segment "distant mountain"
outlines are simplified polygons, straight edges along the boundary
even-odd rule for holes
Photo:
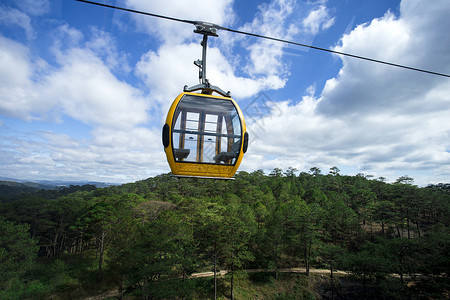
[[[36,183],[21,183],[13,181],[7,180],[0,180],[0,202],[8,201],[19,195],[26,193],[31,193],[39,191],[43,189],[46,190],[52,190],[57,188],[53,187]]]
[[[34,193],[41,193],[42,190],[46,191],[45,195],[61,194],[73,192],[77,190],[90,190],[98,188],[108,187],[115,184],[98,182],[80,181],[58,181],[38,180],[34,182],[26,181],[21,181],[16,179],[0,177],[0,202],[7,202],[12,200],[23,194]]]
[[[42,189],[47,190],[51,190],[56,188],[55,186],[47,185],[34,182],[19,182],[11,180],[0,180],[0,186],[7,186],[13,188],[31,189],[32,190],[36,189],[38,190]]]
[[[83,185],[93,185],[97,187],[97,188],[101,188],[108,187],[113,185],[117,185],[118,184],[110,183],[99,182],[87,181],[72,181],[52,180],[54,181],[48,180],[39,180],[34,182],[44,185],[58,187],[76,185],[82,186]]]
[[[78,185],[82,186],[83,185],[93,185],[99,188],[110,187],[108,186],[119,185],[115,183],[96,182],[92,181],[75,181],[53,180],[23,180],[12,178],[0,177],[0,184],[8,185],[12,186],[14,183],[24,185],[28,187],[31,187],[39,189],[47,189],[45,190],[53,189],[65,186]]]

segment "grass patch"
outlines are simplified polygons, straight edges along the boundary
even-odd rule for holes
[[[287,299],[315,299],[315,297],[310,284],[310,278],[303,274],[292,274],[294,273],[279,274],[278,280],[275,280],[275,274],[272,272],[250,273],[250,274],[242,272],[235,274],[235,284],[234,295],[236,300],[243,299],[272,299],[276,300]],[[228,290],[225,296],[229,296],[230,292]]]

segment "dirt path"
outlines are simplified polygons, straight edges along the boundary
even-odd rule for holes
[[[118,290],[111,290],[95,296],[83,298],[83,300],[99,300],[107,298],[116,297],[120,296]],[[306,268],[282,268],[277,271],[280,273],[306,273]],[[213,277],[215,272],[201,272],[199,273],[195,273],[190,276],[190,278],[196,278]],[[326,269],[310,269],[310,274],[318,274],[329,275],[330,271]],[[248,273],[269,272],[275,272],[275,269],[249,269],[244,271]],[[217,272],[217,276],[224,276],[229,272],[226,270],[222,270]],[[338,274],[347,275],[349,272],[341,271],[334,271],[333,274]]]
[[[98,295],[86,297],[87,298],[81,298],[84,300],[101,300],[106,298],[119,297],[119,292],[116,290],[112,290],[108,291]]]
[[[284,273],[306,273],[306,269],[304,268],[282,268],[277,270],[279,271],[277,272]],[[195,273],[190,276],[191,278],[210,277],[214,276],[214,272],[202,272],[200,273]],[[273,269],[250,269],[246,270],[243,270],[248,273],[269,272],[275,272],[275,270]],[[315,274],[330,274],[330,270],[326,269],[310,269],[310,273]],[[226,275],[229,271],[223,270],[217,272],[217,276],[222,276]],[[332,273],[337,274],[347,275],[348,273],[349,272],[341,271],[335,271]]]

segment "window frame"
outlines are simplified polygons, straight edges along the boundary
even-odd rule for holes
[[[230,97],[229,99],[200,96],[185,94],[179,101],[174,111],[171,127],[171,143],[173,158],[176,163],[205,164],[228,166],[235,166],[242,154],[243,132],[243,125],[238,109]],[[231,159],[231,163],[204,162],[203,156],[205,148],[205,136],[209,136],[215,138],[214,144],[215,146],[215,156],[221,153],[221,139],[226,138],[228,142],[226,150],[231,150],[231,145],[234,143],[235,139],[239,139],[239,149],[235,158]],[[195,149],[195,160],[184,160],[192,153],[188,153],[184,158],[178,159],[176,149],[189,149],[185,148],[186,136],[187,134],[197,135],[197,145]],[[205,131],[205,124],[207,115],[217,116],[216,126],[218,126],[219,121],[225,125],[225,131],[228,133],[223,133],[223,126],[220,133],[216,132]],[[187,130],[186,125],[188,121],[187,113],[199,113],[197,130]],[[208,109],[208,103],[216,105],[221,105],[217,102],[228,102],[232,110],[220,111]],[[240,135],[235,135],[234,117],[238,118]],[[204,102],[201,107],[197,107],[188,102],[190,98],[194,98],[194,102],[199,101]],[[174,146],[174,135],[178,133],[178,148]],[[180,121],[180,128],[176,130],[175,126],[178,120]],[[186,107],[181,108],[185,103]],[[181,119],[178,118],[181,113]]]

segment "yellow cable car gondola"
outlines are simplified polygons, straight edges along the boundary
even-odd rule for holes
[[[230,96],[230,92],[226,93],[219,88],[211,85],[206,78],[206,52],[208,35],[217,36],[215,25],[198,21],[194,32],[204,34],[202,43],[203,49],[202,61],[197,60],[194,64],[200,68],[200,74],[201,84],[189,88],[185,85],[184,90],[174,101],[169,110],[163,130],[163,143],[168,162],[174,176],[230,179],[238,169],[248,145],[248,135],[243,114],[236,102]],[[193,92],[201,89],[201,94]],[[213,91],[220,95],[212,95]]]

